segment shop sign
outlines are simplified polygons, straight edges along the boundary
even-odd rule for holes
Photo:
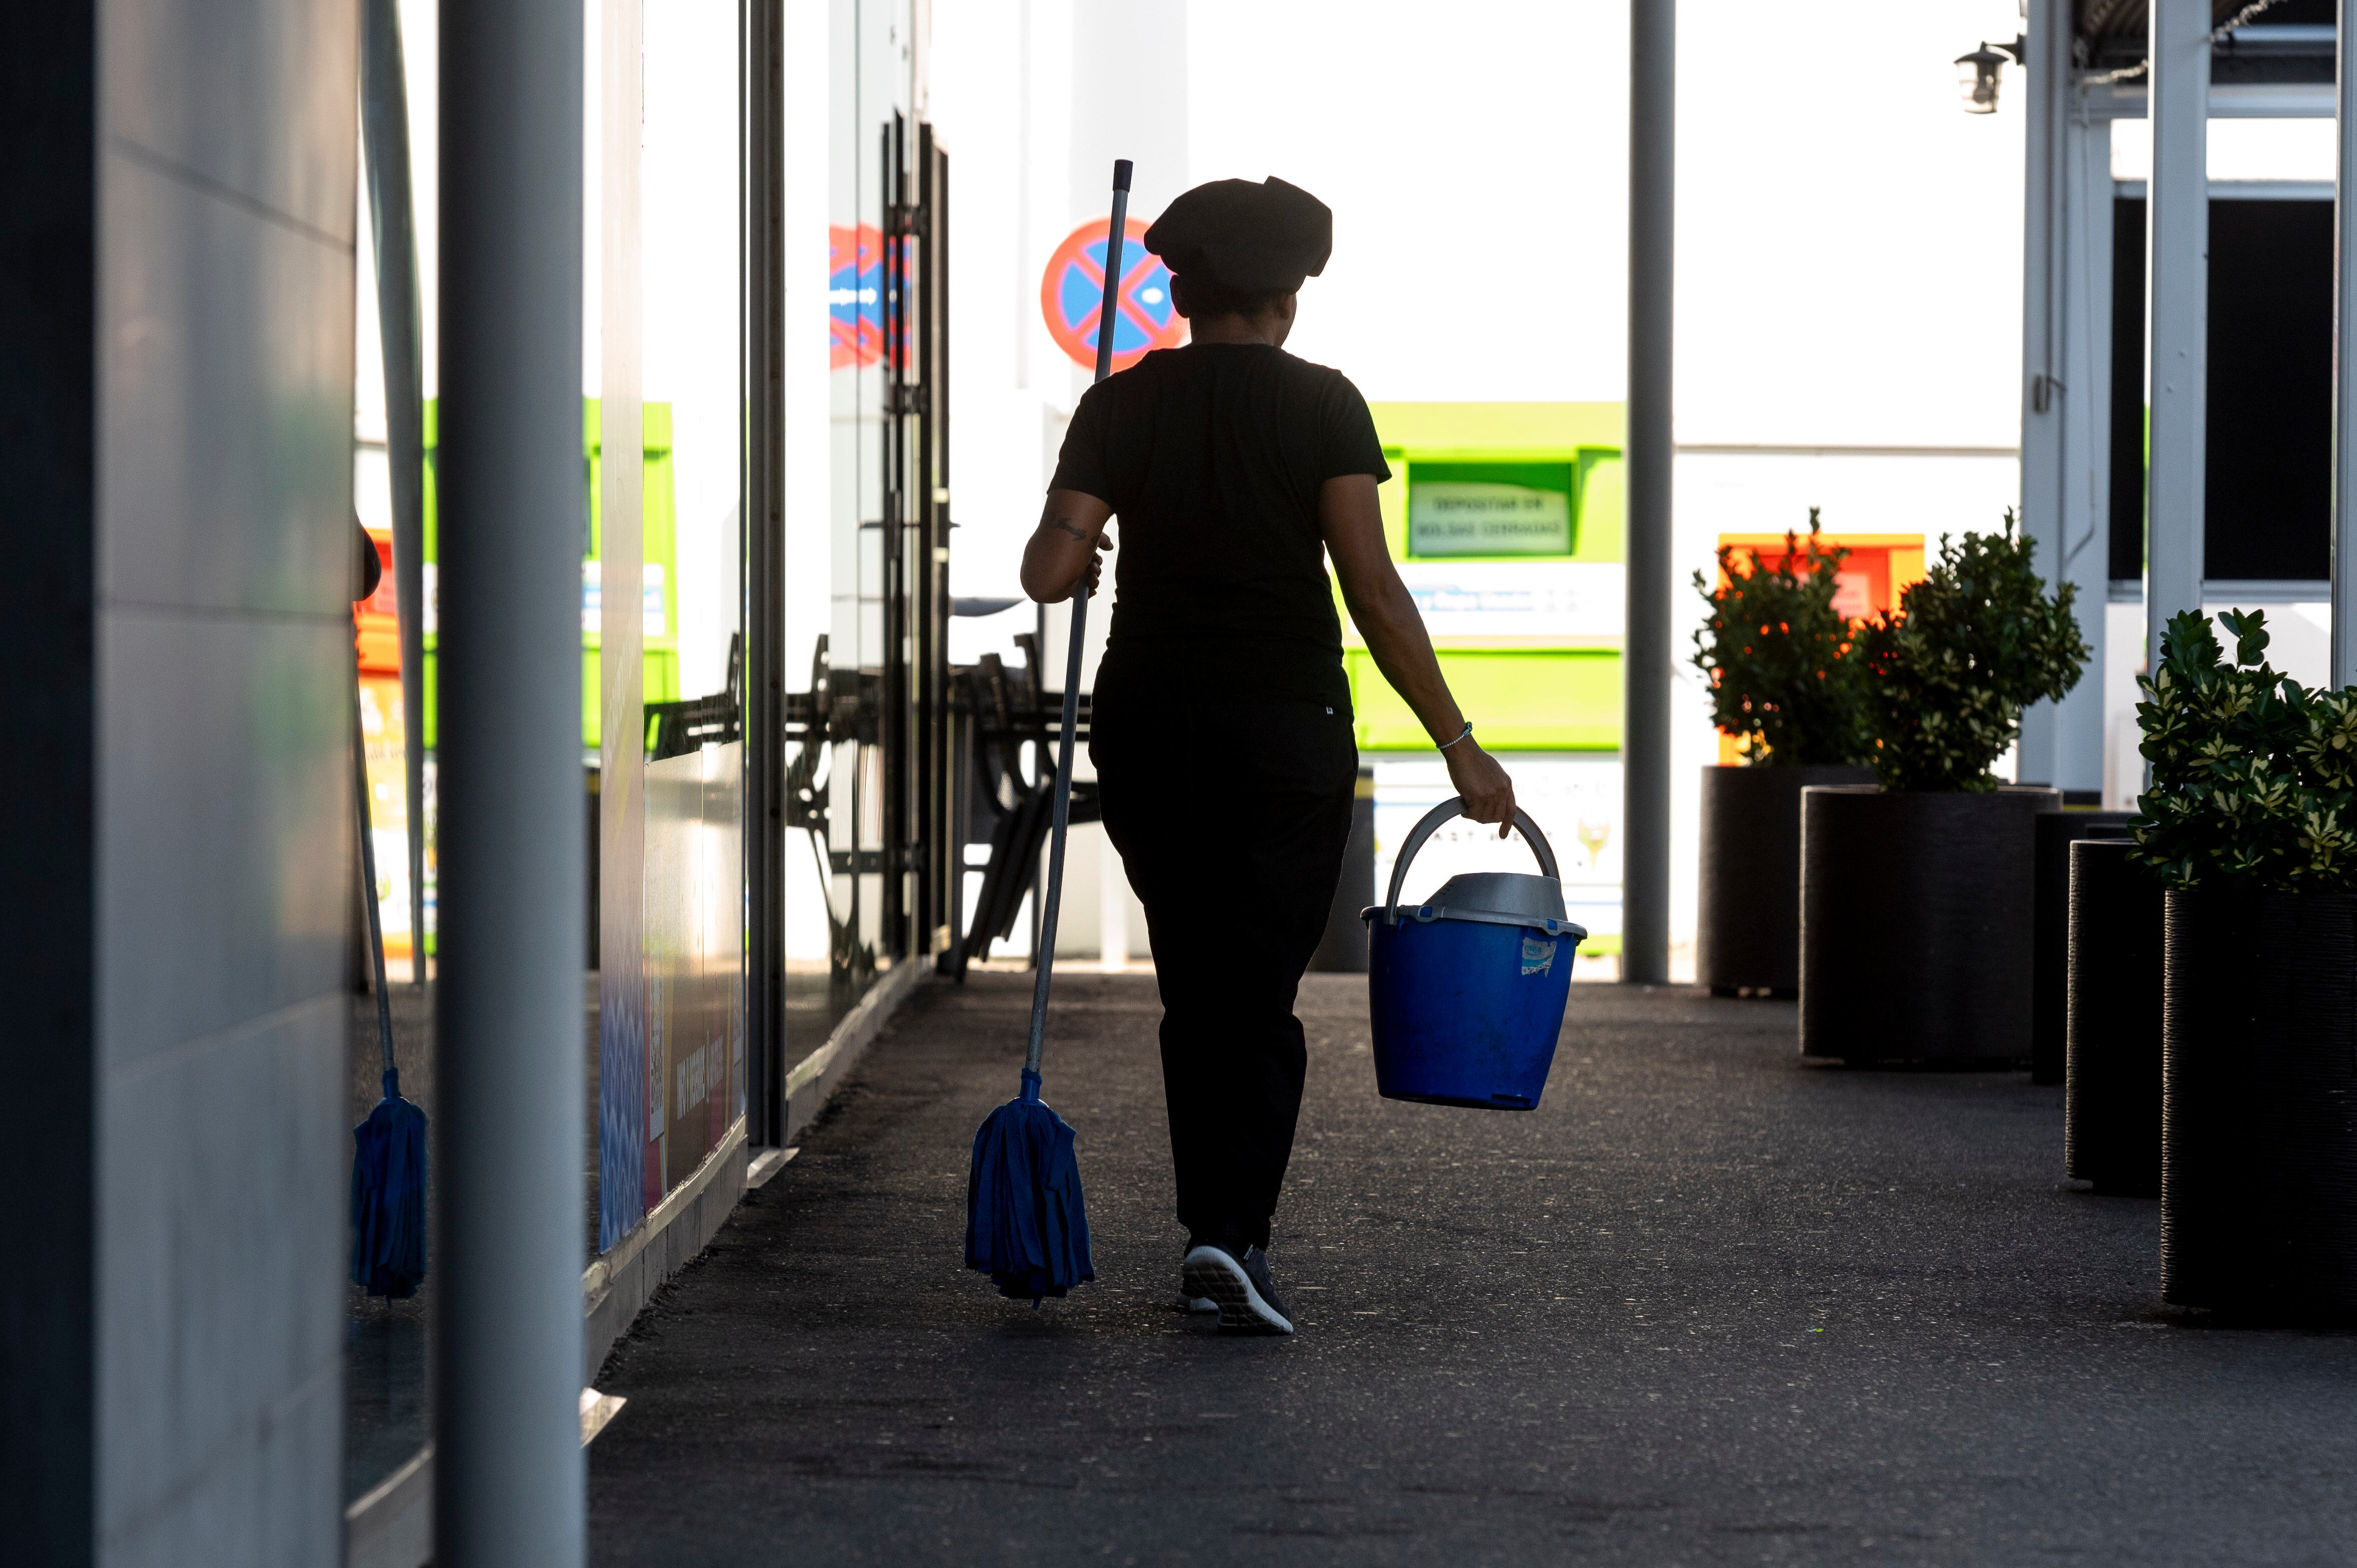
[[[1495,482],[1436,481],[1410,484],[1409,554],[1418,557],[1566,555],[1572,552],[1570,497],[1560,490]]]
[[[1623,635],[1626,617],[1626,568],[1620,563],[1524,563],[1485,561],[1448,562],[1409,561],[1397,568],[1434,639],[1491,639],[1587,643],[1615,640]]]

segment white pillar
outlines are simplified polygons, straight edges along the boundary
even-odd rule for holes
[[[2075,615],[2090,653],[2078,683],[2058,706],[2054,783],[2066,790],[2101,792],[2104,787],[2106,628],[2110,571],[2110,446],[2114,194],[2110,169],[2111,122],[2080,116],[2075,102],[2063,122],[2061,283],[2064,452],[2060,504],[2061,554],[2044,566],[2049,579],[2075,585]]]
[[[2337,44],[2338,75],[2337,117],[2339,139],[2336,197],[2335,257],[2334,446],[2331,572],[2331,683],[2337,687],[2357,682],[2357,204],[2350,197],[2357,188],[2357,134],[2352,134],[2352,119],[2357,119],[2357,69],[2352,69],[2350,31],[2352,5],[2341,0]]]
[[[2038,544],[2037,565],[2050,585],[2074,584],[2076,618],[2092,655],[2077,686],[2060,703],[2035,703],[2023,715],[2019,777],[2073,792],[2098,793],[2103,786],[2103,643],[2108,585],[2108,398],[2110,221],[2109,123],[2083,116],[2071,59],[2072,22],[2069,0],[2030,0],[2028,20],[2025,244],[2022,379],[2020,526]]]
[[[2018,527],[2037,545],[2036,564],[2050,584],[2059,580],[2058,564],[2063,551],[2061,520],[2066,467],[2064,395],[2069,387],[2059,365],[2063,331],[2062,124],[2071,74],[2067,50],[2055,48],[2058,33],[2067,41],[2070,8],[2067,0],[2029,0],[2026,32],[2024,271],[2023,276]],[[2018,746],[2018,778],[2064,788],[2058,772],[2059,708],[2041,702],[2023,712]]]
[[[2150,409],[2146,587],[2147,660],[2157,669],[2161,638],[2171,615],[2200,608],[2204,547],[2207,248],[2209,222],[2206,164],[2207,98],[2211,63],[2209,0],[2150,0],[2148,105],[2153,151],[2147,205],[2147,358]]]

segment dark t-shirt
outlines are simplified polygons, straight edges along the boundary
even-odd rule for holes
[[[1098,682],[1099,701],[1185,691],[1232,702],[1312,700],[1349,711],[1340,628],[1325,565],[1317,498],[1323,480],[1354,473],[1390,478],[1367,403],[1344,375],[1262,344],[1200,344],[1149,353],[1135,366],[1089,389],[1072,416],[1051,485],[1103,499],[1117,515],[1119,550],[1109,645]]]

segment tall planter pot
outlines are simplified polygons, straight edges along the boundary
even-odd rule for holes
[[[1801,800],[1804,788],[1873,784],[1871,768],[1836,766],[1710,766],[1702,769],[1696,973],[1698,982],[1721,994],[1749,991],[1792,996],[1800,986]]]
[[[1914,1064],[2005,1069],[2026,1064],[2031,1045],[2031,972],[2034,940],[2034,841],[2037,812],[2060,807],[2058,790],[2012,787],[1990,793],[1887,793],[1869,789],[1813,787],[1803,791],[1801,1022],[1802,1053],[1862,1066]]]
[[[2065,1081],[2072,845],[2082,839],[2126,839],[2136,813],[2074,810],[2042,812],[2036,822],[2036,945],[2033,964],[2032,1082],[2058,1086]]]
[[[2068,1176],[2091,1182],[2098,1193],[2155,1197],[2161,1188],[2164,895],[2158,879],[2128,859],[2135,846],[2126,841],[2079,840],[2069,844],[2066,1035],[2065,1160]]]
[[[2357,896],[2169,892],[2166,896],[2161,1248],[2162,1295],[2176,1304],[2275,1318],[2357,1316]]]

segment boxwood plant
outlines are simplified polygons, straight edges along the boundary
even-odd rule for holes
[[[2169,886],[2261,891],[2357,892],[2357,688],[2310,693],[2265,662],[2269,638],[2262,611],[2223,613],[2218,618],[2235,640],[2231,661],[2207,617],[2191,611],[2173,616],[2165,629],[2159,670],[2139,679],[2142,755],[2152,763],[2152,785],[2139,800],[2135,858],[2152,867]]]
[[[1925,578],[1908,587],[1899,610],[1862,624],[1857,638],[1868,676],[1865,685],[1872,764],[1884,789],[1894,791],[1988,792],[2000,784],[1988,769],[2018,736],[2021,709],[2034,700],[2059,700],[2074,685],[2089,654],[2072,612],[2074,587],[2066,583],[2049,595],[2033,564],[2035,542],[2018,534],[2010,508],[2002,532],[1942,538],[1937,560]]]
[[[1746,760],[1754,764],[1813,766],[1863,764],[1869,749],[1864,725],[1864,668],[1853,642],[1851,626],[1834,607],[1837,570],[1848,552],[1821,543],[1819,509],[1811,508],[1807,542],[1787,531],[1785,556],[1772,567],[1739,563],[1732,546],[1717,552],[1722,583],[1715,587],[1698,572],[1693,581],[1710,610],[1696,636],[1693,662],[1710,683],[1714,724],[1743,743]]]

